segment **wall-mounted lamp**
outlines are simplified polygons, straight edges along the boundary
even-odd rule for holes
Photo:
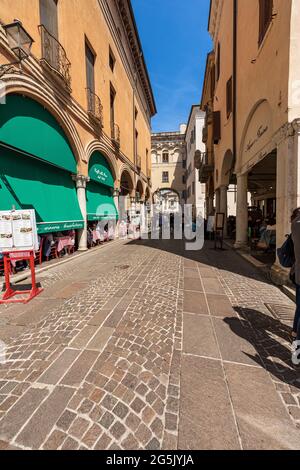
[[[27,59],[30,54],[31,48],[34,41],[31,37],[26,31],[19,20],[14,20],[14,22],[3,26],[4,31],[5,30],[8,41],[9,46],[16,56],[17,56],[18,60],[14,62],[7,64],[0,65],[0,78],[6,73],[13,69],[14,65],[19,65],[23,60]]]

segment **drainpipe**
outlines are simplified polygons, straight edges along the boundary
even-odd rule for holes
[[[233,141],[233,168],[234,170],[236,165],[237,159],[237,134],[236,130],[237,116],[237,29],[238,7],[238,0],[233,0],[233,137],[232,135]]]

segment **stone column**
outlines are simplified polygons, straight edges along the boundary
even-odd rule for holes
[[[215,193],[216,195],[216,213],[219,213],[220,211],[220,188],[216,189]]]
[[[237,175],[237,204],[236,227],[236,238],[235,249],[246,249],[248,245],[248,213],[247,194],[248,190],[247,186],[248,180],[247,174]]]
[[[208,216],[213,214],[214,208],[214,196],[212,195],[210,195],[208,199]]]
[[[285,239],[285,235],[291,233],[291,226],[290,221],[291,215],[294,209],[300,206],[300,122],[295,121],[287,127],[283,140],[277,144],[277,172],[276,195],[277,210],[276,217],[276,240],[277,248],[281,246]],[[273,272],[279,283],[285,282],[289,271],[281,267],[278,258],[272,268]]]
[[[84,221],[84,228],[78,231],[78,251],[87,251],[87,219],[86,196],[86,187],[87,183],[90,179],[90,178],[80,174],[77,175],[73,175],[73,179],[76,183],[77,192],[77,196],[79,204]]]
[[[120,219],[119,206],[119,198],[120,190],[117,188],[115,188],[113,192],[113,196],[114,202],[117,212],[118,216],[118,220],[116,221],[115,228],[115,238],[119,238],[119,223]]]
[[[228,236],[227,235],[227,218],[228,210],[227,195],[228,187],[224,185],[220,187],[220,212],[225,214],[224,227],[224,237]]]

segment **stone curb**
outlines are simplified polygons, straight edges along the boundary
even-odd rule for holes
[[[68,256],[67,258],[47,266],[37,269],[36,270],[36,275],[40,274],[53,268],[55,268],[71,261],[81,257],[93,254],[99,250],[104,249],[113,244],[120,244],[121,240],[122,242],[127,243],[131,240],[122,240],[118,239],[110,242],[103,246],[103,245],[95,247],[91,250],[87,250],[83,252],[78,252],[73,256]],[[18,283],[29,278],[31,276],[30,271],[17,275],[11,277],[11,281],[14,283]],[[4,279],[0,282],[4,283]]]

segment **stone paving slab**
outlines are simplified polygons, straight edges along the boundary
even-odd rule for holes
[[[126,244],[122,242],[80,258],[80,270],[75,259],[44,273],[40,281],[45,289],[45,298],[33,301],[28,310],[20,306],[0,309],[0,336],[5,329],[10,329],[12,339],[5,333],[7,341],[7,363],[0,366],[0,449],[178,449],[243,449],[262,448],[299,449],[300,417],[300,392],[299,373],[291,364],[289,346],[290,327],[272,316],[265,303],[287,304],[291,301],[230,249],[216,253],[209,242],[200,252],[186,252],[181,241],[136,241]],[[28,323],[21,327],[12,324],[25,322],[21,315],[28,315]],[[37,312],[42,304],[44,309],[41,318]],[[48,309],[43,305],[49,298]]]

